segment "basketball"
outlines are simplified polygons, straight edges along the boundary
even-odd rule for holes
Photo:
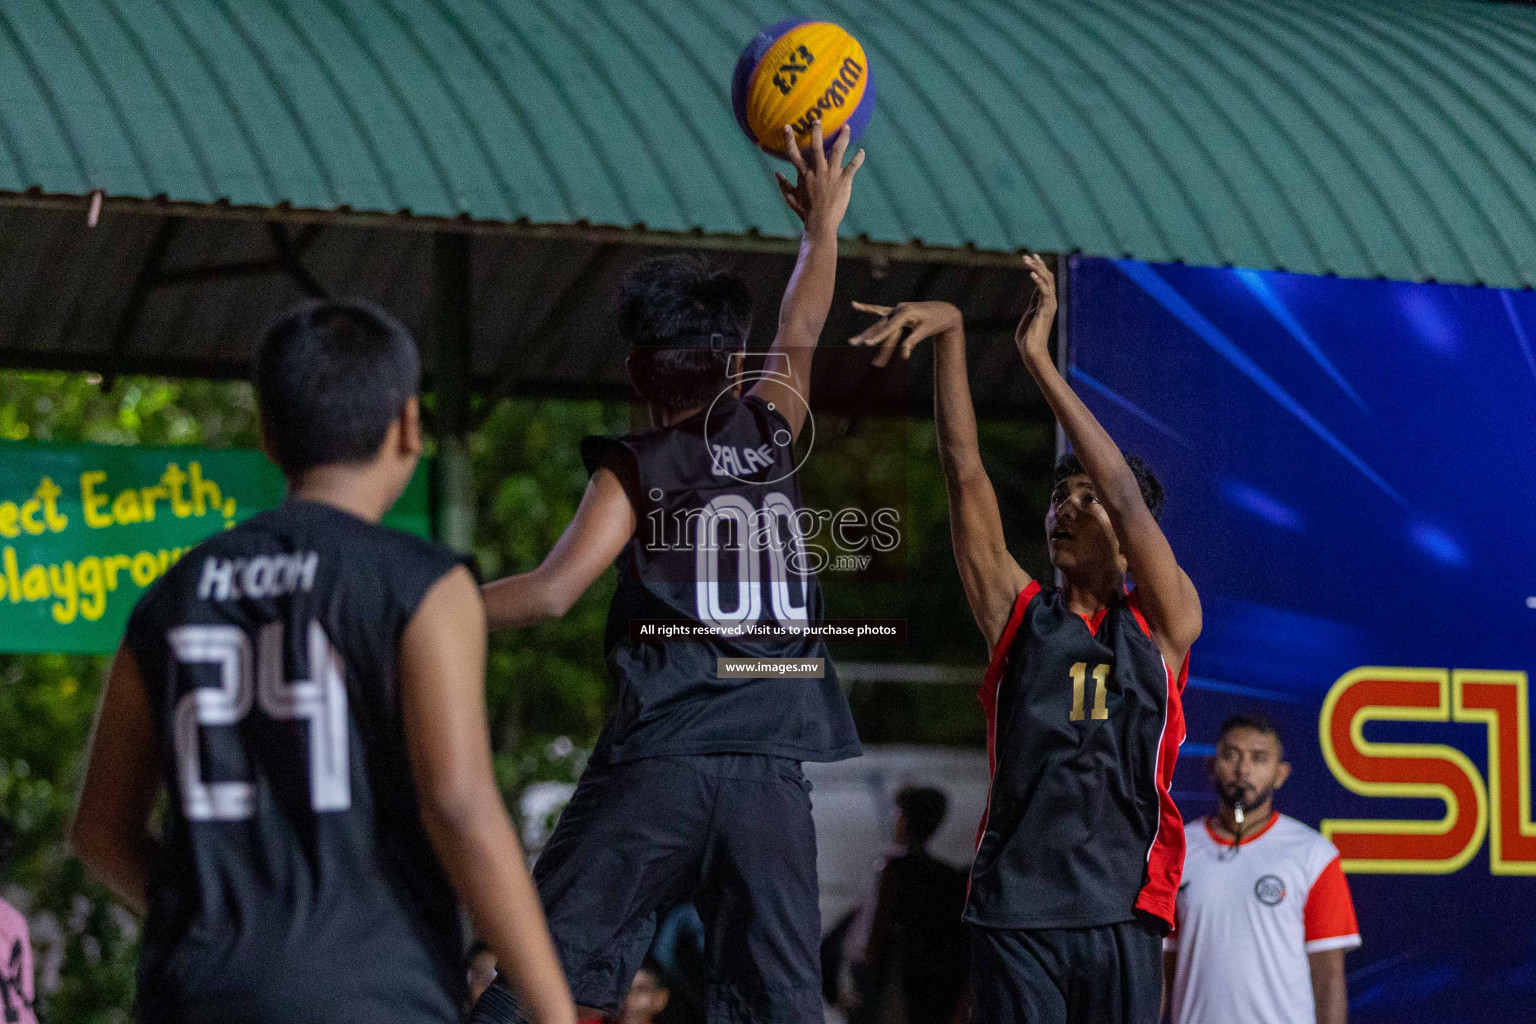
[[[785,125],[793,126],[801,150],[810,146],[812,124],[820,120],[827,147],[844,124],[850,126],[851,142],[856,141],[871,118],[875,92],[866,54],[859,42],[842,27],[828,22],[789,19],[764,29],[753,38],[739,58],[732,81],[732,103],[737,121],[752,142],[771,155],[787,159],[783,134]]]

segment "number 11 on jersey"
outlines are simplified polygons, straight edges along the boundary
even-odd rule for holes
[[[1069,719],[1075,722],[1085,720],[1085,695],[1088,666],[1083,662],[1078,662],[1072,666],[1070,673],[1073,685],[1073,701]],[[1091,718],[1095,720],[1108,720],[1107,697],[1107,676],[1111,668],[1110,664],[1099,664],[1093,667],[1092,674],[1095,684],[1095,694]]]

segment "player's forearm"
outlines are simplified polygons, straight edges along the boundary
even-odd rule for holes
[[[476,931],[497,956],[498,965],[536,1024],[574,1024],[574,1004],[550,939],[540,904],[527,872],[520,845],[498,795],[493,793],[457,808],[424,808],[423,819],[439,859],[474,921]]]
[[[1347,984],[1343,967],[1343,951],[1329,951],[1337,955],[1315,954],[1309,957],[1316,1010],[1316,1024],[1347,1024]]]
[[[508,629],[526,626],[564,615],[575,599],[545,573],[537,570],[504,578],[484,585],[480,588],[486,611],[487,626],[492,629]]]
[[[1024,356],[1025,365],[1034,379],[1093,484],[1098,497],[1112,517],[1128,511],[1142,501],[1138,484],[1117,445],[1061,374],[1045,351],[1031,351]]]
[[[819,225],[813,220],[802,236],[798,259],[781,303],[779,329],[775,347],[781,349],[812,349],[817,345],[828,315],[835,290],[838,244],[835,224],[830,227]]]
[[[934,344],[935,373],[934,383],[935,421],[940,462],[951,488],[960,483],[970,474],[983,472],[979,449],[977,423],[968,380],[965,336],[962,326],[937,335]]]
[[[1162,985],[1159,1020],[1168,1020],[1169,1003],[1175,977],[1176,977],[1177,957],[1176,951],[1170,950],[1165,950],[1163,956],[1163,968]]]

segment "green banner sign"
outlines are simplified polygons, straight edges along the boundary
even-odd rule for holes
[[[120,639],[128,615],[142,591],[198,542],[283,501],[285,479],[263,454],[253,450],[0,442],[0,652],[111,653]],[[425,461],[385,523],[426,537],[432,534]]]

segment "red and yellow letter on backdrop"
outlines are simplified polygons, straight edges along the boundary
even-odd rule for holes
[[[1369,797],[1435,799],[1445,806],[1441,819],[1325,819],[1320,828],[1340,850],[1344,870],[1355,873],[1438,874],[1458,871],[1469,863],[1489,836],[1491,873],[1505,875],[1536,874],[1536,827],[1531,820],[1528,675],[1518,671],[1366,667],[1347,672],[1332,687],[1321,710],[1319,732],[1324,757],[1336,779],[1352,792]],[[1488,782],[1465,752],[1445,744],[1371,741],[1364,737],[1365,726],[1372,721],[1481,723],[1487,728]]]

